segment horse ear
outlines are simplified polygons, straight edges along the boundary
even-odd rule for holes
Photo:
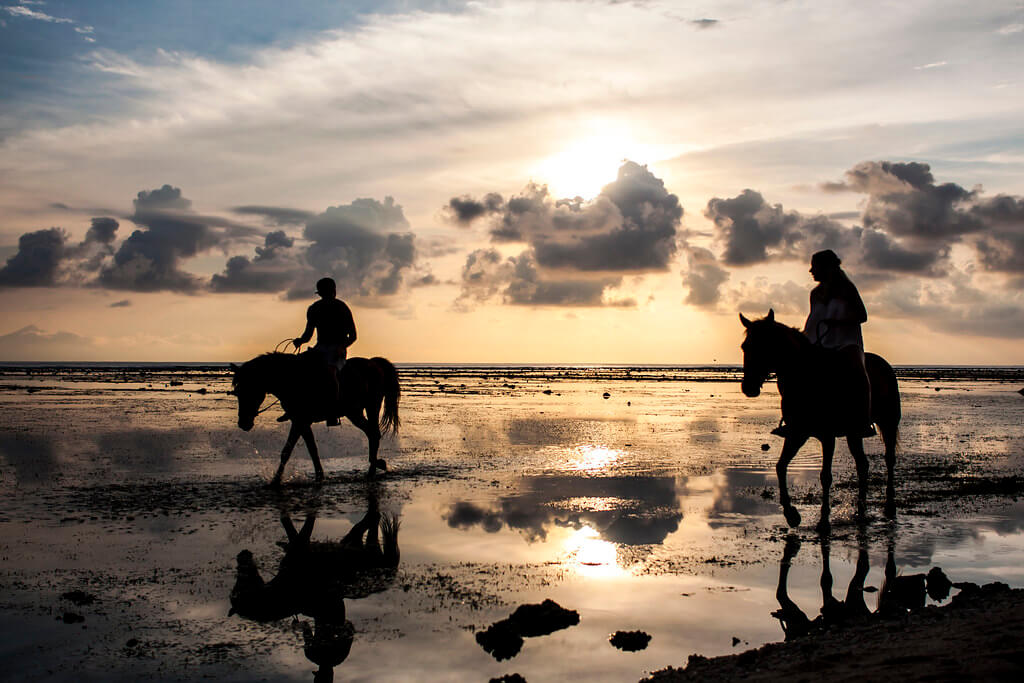
[[[745,328],[750,328],[751,324],[751,321],[745,317],[741,312],[739,316],[741,322]]]
[[[766,315],[766,319],[770,322],[774,322],[775,321],[774,310],[770,307],[767,317]]]

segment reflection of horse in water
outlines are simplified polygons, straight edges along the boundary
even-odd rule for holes
[[[269,581],[264,581],[250,551],[245,549],[238,554],[236,581],[230,595],[231,608],[229,615],[236,614],[257,622],[271,622],[302,614],[313,618],[314,624],[303,623],[304,652],[308,658],[320,667],[315,676],[316,682],[333,680],[333,668],[345,660],[351,648],[354,632],[351,622],[347,621],[344,598],[357,599],[385,590],[394,579],[400,556],[397,539],[399,528],[398,517],[380,514],[376,497],[371,493],[367,512],[339,542],[311,541],[316,514],[310,511],[300,531],[296,529],[287,513],[282,511],[281,520],[288,540],[280,544],[285,552],[275,576]]]
[[[804,636],[814,628],[827,628],[845,623],[863,621],[872,614],[864,599],[865,588],[864,584],[870,568],[866,529],[862,525],[858,532],[858,551],[855,569],[847,589],[845,599],[841,601],[835,598],[832,591],[833,581],[830,564],[830,541],[823,537],[820,542],[822,565],[820,580],[822,603],[819,615],[812,621],[788,596],[788,577],[790,568],[800,548],[800,541],[795,535],[787,538],[780,565],[776,597],[781,608],[771,614],[780,621],[787,640]],[[949,595],[950,583],[940,569],[935,568],[928,574],[898,575],[895,559],[895,531],[889,533],[883,586],[880,591],[875,612],[896,616],[905,615],[907,611],[925,607],[926,594],[939,602]]]
[[[325,405],[322,399],[329,379],[320,357],[314,353],[299,354],[269,353],[257,357],[240,366],[234,366],[233,393],[238,399],[238,426],[245,431],[251,430],[261,405],[268,393],[278,398],[292,423],[272,485],[279,485],[287,462],[300,435],[305,442],[314,465],[317,481],[322,481],[324,476],[311,426],[313,422],[323,421],[333,415],[343,415],[367,435],[369,449],[369,477],[378,469],[386,469],[385,461],[377,458],[381,435],[396,431],[399,425],[398,408],[400,393],[397,371],[387,359],[377,357],[369,359],[356,357],[348,360],[339,374],[340,397],[336,405]],[[382,403],[385,411],[379,418]]]
[[[741,390],[748,396],[757,397],[770,374],[775,372],[782,405],[782,413],[787,429],[784,445],[776,467],[782,504],[787,522],[794,527],[800,524],[800,514],[791,502],[786,477],[788,464],[811,436],[822,443],[822,500],[819,530],[825,532],[829,529],[830,491],[832,480],[832,460],[837,436],[845,435],[849,449],[855,460],[858,474],[858,516],[864,518],[866,511],[868,464],[860,434],[863,425],[849,423],[855,412],[846,407],[845,386],[835,380],[837,353],[812,344],[801,331],[774,321],[774,312],[770,310],[766,318],[750,321],[741,314],[740,318],[746,329],[746,337],[741,347],[744,353],[744,373]],[[894,515],[894,480],[895,452],[901,411],[899,391],[894,369],[877,354],[866,353],[865,361],[871,388],[871,421],[878,426],[885,446],[887,515]]]

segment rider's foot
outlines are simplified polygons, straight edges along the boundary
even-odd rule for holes
[[[286,422],[291,420],[291,416],[287,413],[286,413],[277,418],[277,422]]]

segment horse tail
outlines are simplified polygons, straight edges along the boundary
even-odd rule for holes
[[[381,516],[380,527],[383,539],[382,553],[383,553],[385,566],[390,567],[397,567],[400,559],[400,552],[397,539],[400,526],[400,520],[395,514],[386,513]]]
[[[389,430],[392,434],[397,433],[400,423],[398,411],[401,391],[397,370],[391,362],[382,357],[375,357],[371,359],[381,372],[384,383],[383,389],[384,399],[384,411],[378,423],[382,434],[387,434]]]

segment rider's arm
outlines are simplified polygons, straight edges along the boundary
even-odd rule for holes
[[[353,344],[357,338],[356,330],[351,312],[347,305],[343,304],[343,315],[344,319],[342,328],[343,332],[343,338],[342,345],[347,347]]]
[[[301,336],[293,340],[296,347],[300,346],[310,341],[313,335],[315,328],[315,324],[312,315],[312,306],[307,311],[307,324]]]

